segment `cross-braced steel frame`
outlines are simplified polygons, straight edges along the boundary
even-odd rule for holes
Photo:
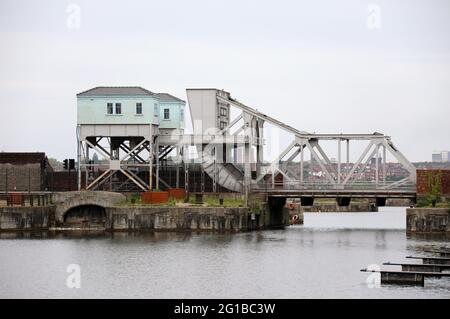
[[[169,153],[176,152],[177,156],[181,156],[181,149],[174,146],[160,146],[157,131],[152,134],[144,134],[141,136],[111,136],[101,135],[97,136],[83,132],[84,126],[80,124],[77,128],[78,164],[78,188],[88,190],[98,190],[106,183],[110,183],[109,189],[113,191],[129,191],[134,190],[147,191],[155,188],[159,189],[161,183],[168,188],[169,186],[163,179],[159,177],[159,169],[161,161],[167,157]],[[112,179],[117,174],[121,174],[126,177],[124,181],[122,180],[119,185],[112,185]],[[101,161],[95,163],[91,160],[91,156],[94,152],[100,155]],[[82,185],[82,174],[85,174],[84,185]],[[98,131],[104,129],[101,125],[97,125]],[[177,169],[177,186],[179,182],[179,172]],[[95,131],[91,127],[85,130],[89,132]],[[97,168],[97,176],[91,173]],[[153,176],[157,185],[153,185]]]
[[[330,190],[355,189],[393,190],[405,187],[413,188],[416,181],[416,169],[393,143],[390,137],[379,133],[369,134],[312,134],[298,130],[275,119],[259,112],[230,97],[226,98],[223,94],[217,94],[217,100],[228,103],[242,112],[230,122],[230,128],[244,118],[244,125],[237,130],[234,134],[243,134],[250,139],[249,145],[257,145],[256,170],[256,177],[250,180],[248,176],[244,180],[245,187],[254,188],[276,188],[275,176],[280,174],[284,177],[281,187],[292,189],[302,189],[314,187],[329,188]],[[281,151],[271,163],[263,162],[262,155],[264,144],[262,140],[262,130],[264,123],[268,123],[293,135],[293,139],[287,148]],[[316,183],[312,184],[305,179],[305,150],[310,152],[311,161],[318,165],[326,178],[320,185]],[[407,176],[396,181],[388,181],[386,177],[387,167],[387,154],[394,157],[407,173]],[[366,142],[367,145],[354,164],[350,162],[350,152],[351,142]],[[336,141],[338,152],[337,160],[334,164],[327,153],[328,148],[322,147],[321,141]],[[362,177],[371,160],[375,160],[375,181],[365,181]],[[293,172],[292,165],[298,165],[298,173]],[[342,144],[345,144],[345,159],[343,160],[343,148]],[[271,176],[268,182],[266,176]],[[246,153],[246,166],[248,157]],[[229,127],[222,131],[227,131]]]
[[[80,189],[82,168],[86,175],[85,189],[94,190],[112,179],[113,175],[120,172],[141,191],[159,189],[161,183],[166,187],[170,186],[159,177],[160,162],[167,157],[174,156],[177,167],[177,187],[179,187],[179,168],[184,166],[185,182],[184,186],[188,191],[189,177],[188,163],[192,161],[186,147],[195,146],[199,155],[203,175],[208,174],[213,181],[213,192],[220,185],[230,190],[246,194],[255,189],[267,189],[279,187],[292,190],[313,189],[345,190],[364,189],[389,191],[414,186],[416,179],[416,169],[393,143],[390,137],[379,133],[369,134],[313,134],[298,130],[256,110],[217,90],[216,97],[217,101],[236,108],[239,112],[226,127],[216,130],[215,134],[201,135],[189,134],[164,136],[159,134],[158,129],[154,128],[139,136],[115,136],[104,134],[87,134],[82,132],[83,125],[79,125],[77,130],[78,146],[78,180]],[[265,142],[263,131],[265,124],[270,124],[292,135],[292,142],[271,161],[265,161],[263,157]],[[408,175],[396,181],[387,179],[387,155],[393,156],[400,164]],[[365,142],[366,146],[355,162],[350,161],[350,147],[354,141]],[[311,172],[307,172],[306,165],[311,171],[313,164],[318,167],[323,177],[320,182],[312,183],[309,179]],[[338,154],[336,161],[331,160],[330,149],[323,146],[325,141],[335,141]],[[369,165],[375,160],[374,180],[364,180],[363,176]],[[102,163],[92,163],[89,156],[93,150],[104,158]],[[96,178],[89,177],[89,171],[96,167],[104,168]],[[241,149],[243,156],[241,163],[236,160],[236,151]],[[276,178],[279,174],[284,178],[280,186]],[[305,151],[310,155],[310,160],[306,161]],[[153,185],[152,176],[156,177],[156,185]],[[98,130],[90,128],[87,132],[95,132]],[[142,172],[147,172],[147,178],[143,178]]]

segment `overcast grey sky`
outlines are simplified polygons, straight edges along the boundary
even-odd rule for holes
[[[0,128],[0,151],[45,151],[49,156],[58,158],[75,157],[76,94],[92,87],[106,85],[139,85],[156,92],[168,92],[186,100],[185,89],[189,87],[214,87],[226,89],[236,98],[301,130],[320,133],[370,133],[377,131],[391,136],[398,147],[411,161],[430,160],[432,151],[450,149],[450,0],[411,0],[367,1],[348,0],[292,1],[239,0],[141,1],[48,1],[0,0],[0,99],[1,103]],[[80,20],[74,19],[76,8],[80,8]]]

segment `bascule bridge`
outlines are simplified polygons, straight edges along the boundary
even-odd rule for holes
[[[311,205],[315,197],[336,197],[340,205],[348,205],[352,197],[374,198],[379,206],[383,206],[387,197],[415,199],[416,170],[388,136],[377,132],[369,134],[318,134],[301,131],[257,110],[232,97],[230,93],[220,89],[186,89],[193,134],[185,134],[185,101],[166,93],[155,93],[139,87],[99,87],[78,94],[78,180],[80,189],[96,190],[107,184],[114,191],[138,190],[142,191],[175,187],[184,187],[188,192],[192,178],[192,162],[199,170],[199,192],[205,192],[205,178],[211,182],[211,191],[216,192],[220,190],[242,193],[248,198],[250,194],[261,194],[273,198],[301,197],[302,204]],[[285,148],[264,159],[269,144],[266,135],[268,126],[283,131],[288,141]],[[162,163],[170,163],[175,181],[166,180],[161,175]],[[101,158],[98,162],[92,160],[92,152],[98,153]],[[393,176],[392,172],[394,168],[402,173]]]

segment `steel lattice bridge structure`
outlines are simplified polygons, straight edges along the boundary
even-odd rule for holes
[[[196,162],[201,166],[203,191],[205,174],[212,179],[214,193],[218,185],[231,191],[245,194],[247,199],[251,193],[261,193],[275,197],[326,197],[347,198],[362,197],[379,198],[381,203],[387,198],[405,198],[414,199],[416,195],[416,168],[397,148],[390,137],[380,133],[366,134],[314,134],[299,130],[242,103],[223,90],[213,89],[187,89],[187,95],[194,134],[161,134],[156,125],[128,125],[124,122],[122,128],[100,125],[78,125],[77,132],[79,156],[79,185],[81,189],[81,170],[94,165],[89,163],[89,148],[104,157],[107,161],[105,169],[101,175],[86,183],[86,189],[94,190],[115,172],[121,172],[142,191],[171,186],[160,177],[161,160],[169,160],[176,168],[177,179],[176,187],[183,187],[179,183],[179,168],[184,168],[185,189],[189,192],[189,163]],[[264,136],[264,128],[269,125],[285,132],[292,138],[287,147],[279,151],[273,159],[268,161],[263,158],[265,148],[269,147]],[[388,157],[395,160],[404,173],[402,178],[392,181],[388,175]],[[365,146],[354,161],[351,160],[351,148],[354,142]],[[107,147],[100,144],[100,140],[108,140]],[[371,170],[370,179],[366,178],[367,170]],[[147,179],[143,178],[141,172],[147,172]],[[334,160],[331,155],[334,151],[338,153]],[[352,149],[352,156],[358,150]]]

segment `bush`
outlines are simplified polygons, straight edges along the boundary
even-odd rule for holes
[[[173,207],[175,207],[177,202],[176,199],[172,198],[169,198],[168,205],[168,206]]]
[[[422,198],[418,198],[416,207],[430,207],[431,205],[431,200],[430,202],[429,197],[424,197]]]
[[[427,175],[428,196],[433,206],[434,207],[437,203],[441,201],[442,181],[442,172],[440,171],[434,174],[430,171]]]

